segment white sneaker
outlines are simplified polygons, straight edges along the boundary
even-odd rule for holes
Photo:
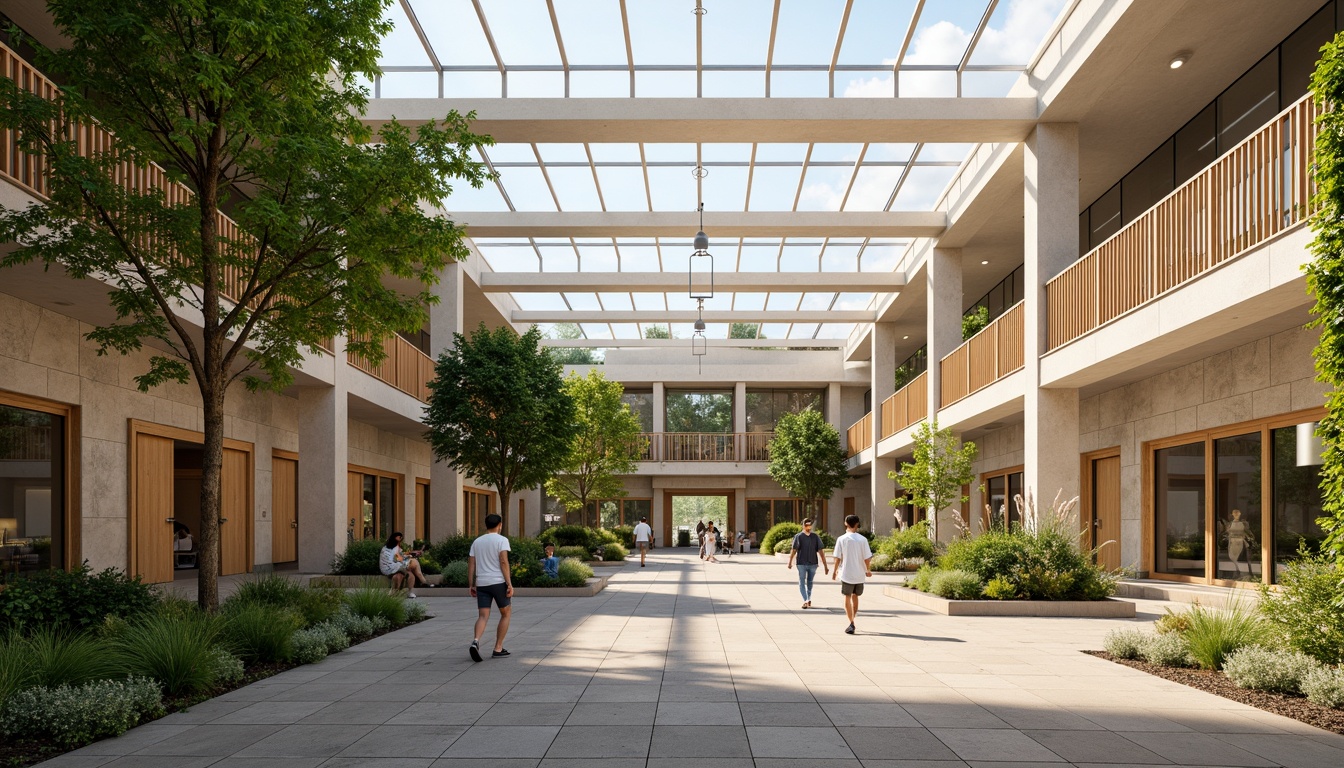
[[[408,599],[416,599],[417,595],[413,592],[409,592],[407,596]]]

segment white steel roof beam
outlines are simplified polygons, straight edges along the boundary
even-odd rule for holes
[[[484,272],[479,277],[480,289],[487,293],[528,293],[607,292],[638,293],[681,292],[686,289],[686,275],[682,273],[638,272],[589,272],[585,273],[553,272]],[[905,285],[905,275],[893,272],[837,272],[785,272],[779,273],[729,272],[715,275],[715,289],[723,293],[793,292],[826,293],[878,293],[901,290]]]
[[[546,310],[528,311],[514,310],[510,321],[517,323],[692,323],[700,316],[696,310]],[[750,322],[755,323],[850,323],[875,322],[876,315],[874,310],[802,311],[781,310],[704,310],[703,317],[706,323]]]
[[[705,212],[704,229],[720,241],[741,237],[814,237],[914,238],[939,236],[945,229],[946,213],[939,211],[835,212],[752,211],[748,212]],[[451,212],[453,220],[465,226],[469,236],[477,238],[616,237],[659,238],[688,231],[697,224],[691,212],[512,212]]]

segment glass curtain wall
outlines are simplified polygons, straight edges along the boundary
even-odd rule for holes
[[[587,505],[582,523],[590,528],[599,525],[604,528],[612,528],[622,526],[632,526],[639,522],[641,517],[652,517],[652,499],[625,498],[623,499],[606,499],[591,501]]]
[[[654,405],[652,392],[631,391],[627,390],[621,397],[623,403],[625,403],[640,422],[642,432],[647,433],[653,432],[654,414]]]
[[[995,529],[1005,529],[1022,525],[1021,515],[1015,499],[1023,493],[1023,473],[1020,467],[982,475],[981,482],[985,490],[985,496],[989,509],[987,514],[989,527]]]
[[[1205,443],[1201,442],[1158,449],[1154,454],[1155,568],[1158,572],[1199,577],[1205,577],[1206,546],[1205,493]]]
[[[65,419],[60,415],[0,404],[0,575],[63,566],[64,528]]]
[[[1217,551],[1215,561],[1215,578],[1242,581],[1261,581],[1263,573],[1261,558],[1261,433],[1257,432],[1214,440],[1216,470],[1215,493],[1215,540]]]
[[[1274,568],[1272,575],[1276,581],[1289,562],[1297,558],[1300,552],[1319,553],[1325,534],[1316,521],[1323,515],[1319,457],[1304,457],[1299,464],[1297,428],[1291,426],[1271,430],[1272,440],[1272,522],[1273,526],[1272,549]]]
[[[798,413],[810,408],[824,414],[824,390],[817,389],[795,390],[769,389],[765,390],[747,390],[746,398],[747,431],[752,432],[773,432],[780,419],[787,413]]]

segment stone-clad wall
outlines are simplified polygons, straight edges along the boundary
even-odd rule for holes
[[[1119,446],[1121,459],[1122,518],[1121,547],[1123,566],[1136,569],[1142,561],[1142,447],[1145,442],[1324,405],[1326,386],[1314,380],[1312,351],[1318,336],[1317,332],[1296,327],[1080,401],[1080,449],[1083,453]]]

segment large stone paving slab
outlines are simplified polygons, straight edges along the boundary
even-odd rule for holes
[[[812,611],[798,609],[794,575],[779,560],[747,555],[714,566],[684,552],[661,550],[650,557],[650,568],[619,571],[604,592],[593,598],[517,599],[509,640],[512,658],[472,663],[466,652],[476,608],[469,598],[423,597],[435,618],[221,697],[43,764],[69,767],[376,768],[924,768],[1157,765],[1317,768],[1344,767],[1344,738],[1080,653],[1099,646],[1107,630],[1153,620],[1166,604],[1137,599],[1134,620],[941,616],[900,604],[874,590],[862,597],[858,635],[847,636],[837,585],[819,581]]]

